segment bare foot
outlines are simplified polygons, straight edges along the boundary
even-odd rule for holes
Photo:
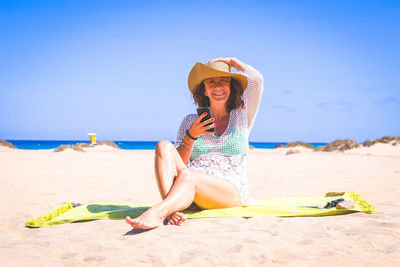
[[[184,215],[184,214],[180,212],[177,212],[175,213],[169,217],[167,225],[182,225],[187,219]]]
[[[164,217],[159,214],[154,208],[151,208],[138,217],[134,219],[131,219],[128,215],[124,220],[134,228],[141,229],[153,229],[163,225],[163,223]]]

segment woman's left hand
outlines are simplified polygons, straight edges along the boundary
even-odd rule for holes
[[[223,62],[235,68],[239,71],[244,72],[244,69],[245,71],[247,65],[236,58],[217,58],[209,61],[210,62]]]

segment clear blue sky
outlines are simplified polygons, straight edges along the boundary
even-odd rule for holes
[[[250,140],[270,142],[287,141],[330,142],[336,139],[351,138],[360,142],[386,135],[400,135],[400,1],[191,1],[0,1],[0,139],[87,139],[87,132],[96,132],[101,140],[174,140],[181,121],[186,114],[195,112],[195,106],[187,88],[187,75],[196,61],[205,62],[216,57],[236,57],[259,70],[264,76],[265,89],[261,105]]]

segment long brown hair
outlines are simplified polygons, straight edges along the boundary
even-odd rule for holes
[[[230,86],[230,95],[226,103],[226,105],[228,112],[229,112],[234,109],[240,108],[244,108],[244,103],[241,97],[242,97],[243,93],[244,90],[242,89],[240,85],[235,79],[231,79]],[[196,105],[198,105],[198,107],[208,107],[210,106],[210,102],[209,97],[205,96],[205,88],[204,81],[203,81],[195,88],[192,95]]]

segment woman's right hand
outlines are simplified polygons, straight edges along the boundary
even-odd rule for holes
[[[208,62],[223,62],[235,68],[239,71],[244,72],[247,66],[247,65],[236,58],[216,58]]]
[[[208,114],[205,112],[199,116],[193,123],[189,130],[189,133],[192,137],[196,138],[204,134],[214,134],[214,132],[207,131],[207,130],[215,127],[215,119],[213,118],[211,118],[203,122],[200,121]],[[211,123],[211,125],[207,126],[205,125],[208,124]]]

